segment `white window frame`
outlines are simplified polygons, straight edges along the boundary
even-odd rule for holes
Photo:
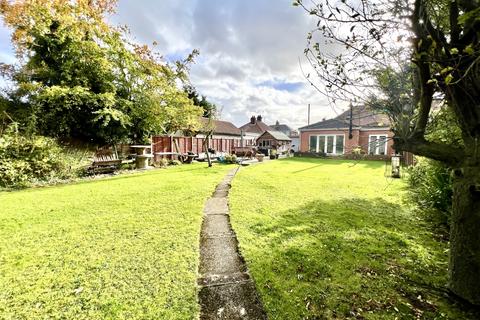
[[[368,154],[376,155],[380,155],[379,152],[380,147],[380,143],[376,143],[374,152],[372,154],[371,151],[371,137],[376,137],[376,141],[379,141],[380,136],[381,137],[385,137],[385,154],[383,155],[387,155],[388,151],[388,135],[386,134],[370,134],[368,138]]]
[[[325,137],[324,142],[325,140],[324,145],[321,151],[322,152],[329,155],[341,155],[345,154],[345,134],[323,134],[319,135],[310,135],[309,138],[309,142],[310,144],[310,138],[311,136],[315,136],[317,137],[316,146],[316,153],[320,152],[320,148],[319,143],[320,141],[320,137]],[[343,152],[337,154],[336,151],[336,137],[338,136],[343,136]],[[326,150],[327,150],[328,138],[326,138],[330,136],[333,136],[334,140],[333,141],[333,152],[331,153],[327,153]],[[309,149],[310,149],[310,145],[309,144]]]

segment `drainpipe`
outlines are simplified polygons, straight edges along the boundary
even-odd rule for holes
[[[353,131],[352,133],[353,128],[351,127],[353,127],[352,123],[353,119],[352,120],[353,116],[353,106],[354,105],[350,104],[350,111],[349,132],[349,139],[350,141],[353,137]]]

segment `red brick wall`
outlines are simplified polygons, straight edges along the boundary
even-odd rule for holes
[[[360,132],[360,136],[359,143],[362,148],[362,150],[366,153],[368,152],[369,136],[372,135],[387,135],[387,150],[386,155],[391,155],[394,151],[392,147],[394,142],[390,139],[393,137],[393,133],[391,131],[383,130],[373,130],[371,131],[362,131]]]

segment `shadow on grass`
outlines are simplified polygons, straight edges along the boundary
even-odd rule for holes
[[[418,224],[418,220],[405,212],[396,204],[377,198],[372,200],[358,199],[344,199],[333,201],[313,201],[301,207],[275,214],[253,214],[255,223],[248,226],[249,236],[259,242],[246,244],[247,257],[252,271],[271,317],[281,319],[309,317],[321,319],[352,317],[362,317],[366,312],[377,314],[382,317],[416,318],[419,314],[426,318],[434,318],[446,314],[453,318],[478,319],[480,312],[449,297],[446,287],[447,267],[446,243],[435,241],[427,230]]]
[[[207,174],[209,170],[213,170],[207,166],[195,165],[191,168],[185,169],[183,165],[178,167],[162,168],[157,168],[149,170],[139,171],[141,170],[134,170],[125,172],[118,174],[106,174],[95,176],[87,176],[81,177],[76,180],[68,181],[70,180],[61,181],[55,184],[48,184],[22,188],[0,189],[0,195],[3,193],[28,192],[32,192],[45,189],[56,188],[64,188],[76,185],[93,184],[103,183],[109,181],[120,181],[132,179],[141,179],[147,176],[152,176],[170,174],[180,174],[188,172],[196,171],[200,174]],[[220,166],[224,166],[222,163]]]
[[[291,172],[295,174],[296,173],[298,173],[314,169],[318,167],[321,167],[322,165],[323,164],[319,164],[317,165],[303,169]]]
[[[375,169],[385,165],[385,161],[375,160],[354,160],[340,159],[336,159],[332,157],[322,158],[315,158],[295,157],[290,158],[285,158],[278,160],[283,162],[302,163],[308,163],[317,164],[318,166],[325,165],[342,165],[349,164],[353,166],[351,167],[359,166],[367,168]]]

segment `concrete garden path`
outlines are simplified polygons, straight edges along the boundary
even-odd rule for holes
[[[220,319],[267,319],[264,309],[255,288],[255,285],[249,274],[245,262],[239,253],[237,239],[229,221],[228,192],[230,188],[230,184],[239,168],[235,168],[228,173],[224,179],[217,187],[212,197],[207,200],[204,209],[204,216],[200,238],[200,259],[198,285],[200,286],[199,297],[201,320]]]

